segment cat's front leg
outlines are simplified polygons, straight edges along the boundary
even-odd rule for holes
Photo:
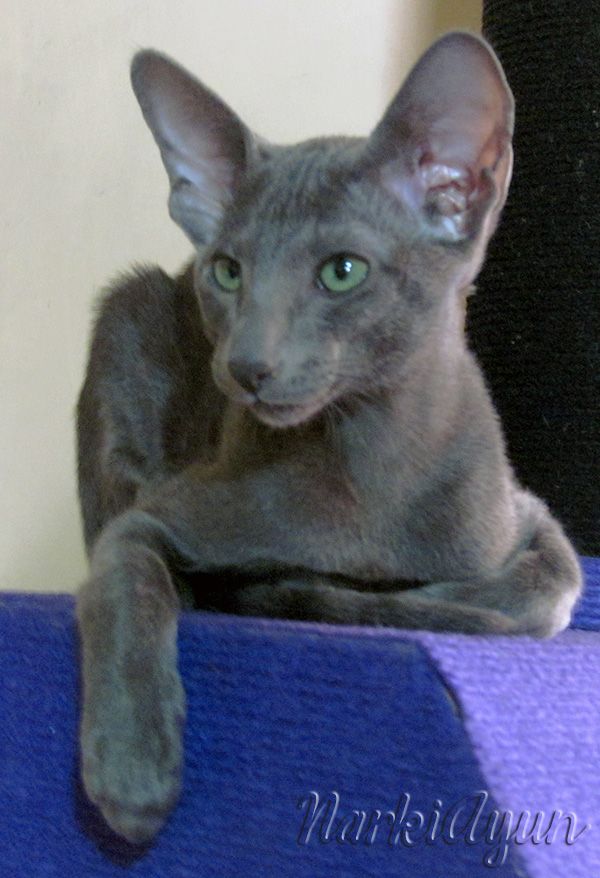
[[[95,551],[91,578],[81,591],[78,604],[78,618],[83,652],[83,708],[81,730],[81,753],[83,782],[88,796],[98,807],[111,828],[133,843],[145,843],[153,837],[165,821],[179,794],[182,759],[181,735],[185,709],[184,693],[176,665],[176,634],[178,603],[169,574],[158,554],[142,545],[114,543],[109,534],[107,539],[100,538]]]
[[[455,601],[422,596],[420,588],[380,593],[344,588],[324,578],[319,581],[285,581],[252,585],[242,589],[234,595],[232,609],[242,615],[261,616],[338,624],[395,627],[403,629],[480,634],[498,634],[509,635],[518,633],[516,623],[505,613],[492,609],[487,609]]]
[[[575,552],[558,523],[541,500],[525,491],[517,491],[514,498],[518,543],[502,568],[477,577],[460,581],[443,581],[387,593],[352,590],[325,578],[318,582],[284,581],[247,587],[235,595],[235,610],[243,614],[290,618],[338,623],[394,626],[400,628],[480,634],[527,635],[537,637],[550,637],[567,627],[582,586],[581,572]]]
[[[519,531],[521,535],[520,543],[501,569],[472,580],[434,583],[423,587],[419,592],[428,599],[457,602],[476,608],[501,612],[512,620],[517,633],[538,637],[551,637],[568,626],[574,606],[582,590],[582,575],[575,552],[560,526],[540,499],[524,491],[520,491],[515,498],[520,522]]]
[[[100,534],[91,553],[91,577],[80,593],[78,615],[83,655],[83,712],[81,734],[83,780],[86,791],[114,830],[132,842],[146,842],[159,830],[178,796],[182,758],[181,729],[185,701],[176,666],[176,629],[179,604],[169,570],[204,570],[269,561],[300,566],[307,557],[318,558],[323,528],[307,526],[299,504],[287,505],[290,489],[282,490],[276,478],[264,473],[244,479],[208,479],[201,468],[191,468],[160,486],[142,507],[130,509],[111,521]]]

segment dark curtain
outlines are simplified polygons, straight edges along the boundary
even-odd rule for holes
[[[505,429],[510,455],[522,483],[547,500],[582,554],[600,554],[600,4],[600,0],[526,0],[484,0],[482,30],[499,55],[516,98],[515,167],[509,198],[478,284],[478,294],[470,299],[468,327],[471,344],[482,363]]]

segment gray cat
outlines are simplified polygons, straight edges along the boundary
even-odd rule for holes
[[[507,463],[501,430],[482,377],[464,339],[464,303],[506,196],[511,170],[512,96],[495,55],[483,39],[455,32],[439,40],[420,60],[369,139],[325,138],[279,148],[256,138],[218,97],[167,58],[151,50],[138,53],[131,68],[134,89],[171,181],[170,214],[197,246],[196,260],[174,281],[157,268],[138,270],[112,287],[100,309],[78,411],[80,495],[92,572],[77,602],[83,654],[82,766],[86,790],[113,829],[134,843],[148,841],[161,827],[179,792],[184,695],[176,668],[176,629],[182,592],[198,605],[249,614],[460,632],[551,636],[565,627],[582,584],[576,555],[543,502],[518,486]]]

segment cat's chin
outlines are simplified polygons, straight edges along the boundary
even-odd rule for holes
[[[316,400],[303,404],[293,405],[273,405],[257,401],[249,407],[254,417],[261,422],[268,426],[281,429],[295,427],[307,422],[320,413],[326,405],[326,401]]]

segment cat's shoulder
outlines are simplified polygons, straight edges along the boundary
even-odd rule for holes
[[[102,328],[102,324],[111,323],[111,329],[116,329],[125,322],[139,324],[152,321],[156,330],[166,321],[173,318],[182,310],[197,310],[197,303],[193,288],[193,263],[188,263],[179,275],[172,277],[157,265],[136,265],[127,271],[121,273],[102,290],[96,302],[96,331]]]

